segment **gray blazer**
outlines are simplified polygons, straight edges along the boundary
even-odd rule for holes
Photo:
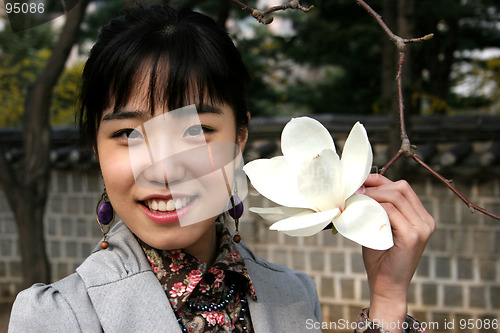
[[[118,332],[181,332],[174,313],[163,289],[153,272],[137,240],[123,223],[119,223],[109,234],[109,247],[105,250],[96,249],[73,274],[64,279],[49,285],[37,284],[19,294],[13,306],[8,332]],[[256,258],[252,251],[240,242],[238,249],[245,262],[257,295],[257,301],[248,298],[250,312],[255,331],[259,333],[282,332],[321,332],[310,329],[313,322],[321,322],[321,311],[314,282],[305,274]]]

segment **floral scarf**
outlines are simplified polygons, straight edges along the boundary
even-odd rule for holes
[[[139,240],[139,241],[154,272],[164,289],[181,327],[184,332],[253,332],[246,296],[248,294],[256,301],[256,297],[253,285],[243,260],[238,252],[229,232],[221,223],[217,223],[217,239],[218,247],[215,261],[211,267],[183,250],[157,250]]]

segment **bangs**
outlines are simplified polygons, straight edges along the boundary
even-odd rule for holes
[[[173,110],[190,104],[207,103],[214,104],[224,102],[235,108],[240,107],[233,97],[240,95],[244,87],[246,78],[235,74],[231,69],[236,65],[230,59],[235,56],[230,54],[231,47],[221,47],[225,39],[231,41],[226,34],[223,39],[213,34],[207,34],[200,27],[187,24],[179,24],[151,32],[150,28],[146,27],[142,30],[133,30],[121,35],[114,45],[109,45],[109,50],[113,50],[113,55],[104,53],[100,55],[109,58],[106,68],[120,68],[120,71],[108,71],[104,70],[101,82],[108,86],[105,107],[117,109],[124,106],[140,87],[142,92],[146,91],[144,85],[147,84],[147,102],[152,113],[160,102],[163,107]]]
[[[110,83],[105,105],[105,109],[112,108],[116,111],[126,105],[133,98],[139,98],[148,108],[152,115],[156,108],[174,110],[192,104],[219,104],[226,103],[234,108],[238,106],[230,99],[234,94],[234,86],[236,82],[229,84],[230,78],[224,76],[224,66],[221,62],[213,61],[208,62],[207,59],[222,59],[216,54],[202,56],[197,53],[197,48],[193,47],[187,43],[182,43],[174,39],[176,45],[161,45],[156,43],[146,46],[138,46],[137,50],[147,49],[153,52],[144,56],[139,52],[122,58],[119,64],[113,65],[123,69],[109,78]],[[164,49],[176,51],[165,53]],[[184,50],[180,50],[180,45],[184,45]]]

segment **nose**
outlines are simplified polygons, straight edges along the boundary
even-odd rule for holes
[[[145,181],[147,185],[145,186],[159,186],[168,187],[174,184],[182,181],[185,177],[185,166],[174,158],[166,158],[152,164],[145,169],[144,169],[142,177]]]

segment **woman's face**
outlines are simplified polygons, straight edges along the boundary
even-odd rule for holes
[[[108,195],[115,211],[132,232],[143,241],[153,247],[161,249],[183,249],[203,260],[204,255],[214,246],[215,235],[214,220],[223,211],[228,199],[228,184],[232,184],[233,173],[235,166],[230,160],[234,160],[235,146],[242,152],[246,141],[246,131],[236,140],[235,116],[232,108],[224,104],[197,107],[192,106],[172,111],[157,107],[152,116],[144,99],[138,95],[132,97],[124,107],[114,112],[112,107],[104,111],[97,135],[97,151],[102,174]]]

